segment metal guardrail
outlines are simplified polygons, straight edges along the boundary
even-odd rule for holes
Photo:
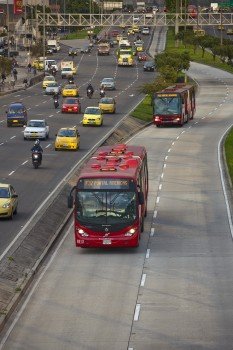
[[[86,27],[97,26],[107,27],[112,26],[131,26],[135,24],[139,26],[186,26],[190,25],[205,26],[215,26],[221,23],[229,26],[233,25],[233,13],[198,13],[196,18],[192,18],[188,13],[161,13],[157,12],[156,14],[150,16],[147,14],[141,14],[137,15],[138,19],[136,22],[133,14],[117,13],[119,14],[71,14],[49,13],[42,14],[42,13],[37,14],[36,26],[43,26],[45,21],[45,26],[55,27],[60,26]]]

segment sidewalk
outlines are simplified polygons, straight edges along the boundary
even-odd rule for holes
[[[0,91],[0,96],[2,96],[14,92],[12,91],[17,91],[21,90],[25,88],[23,82],[25,78],[27,79],[29,84],[32,85],[36,82],[41,80],[41,74],[40,70],[35,76],[32,71],[28,73],[27,63],[28,65],[28,56],[27,51],[19,51],[19,56],[15,57],[20,67],[16,67],[18,73],[17,76],[17,80],[14,87],[11,86],[11,78],[12,78],[10,74],[8,75],[4,85]]]

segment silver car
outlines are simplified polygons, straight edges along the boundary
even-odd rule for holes
[[[61,86],[56,82],[52,82],[48,83],[48,84],[45,90],[45,94],[47,95],[60,94],[61,90]]]
[[[24,130],[24,140],[33,139],[48,139],[49,137],[49,126],[48,126],[46,121],[44,120],[30,120]]]
[[[115,81],[114,78],[105,78],[101,81],[100,86],[100,87],[104,87],[105,90],[114,90],[116,89],[115,85]]]

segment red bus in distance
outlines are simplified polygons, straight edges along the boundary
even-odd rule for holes
[[[139,146],[133,146],[122,144],[111,146],[103,146],[98,149],[82,168],[79,174],[76,186],[71,191],[68,198],[68,207],[72,208],[74,203],[74,225],[75,243],[77,247],[136,247],[139,245],[140,235],[144,227],[144,219],[147,209],[148,183],[148,174],[147,155],[145,147]]]
[[[196,108],[195,93],[195,89],[193,85],[177,84],[178,85],[171,86],[159,92],[155,93],[154,99],[153,112],[153,120],[154,124],[158,127],[165,125],[174,125],[183,126],[183,124],[188,122],[191,119],[193,119],[195,112]]]

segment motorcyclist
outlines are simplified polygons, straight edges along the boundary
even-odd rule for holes
[[[72,76],[71,75],[68,79],[68,83],[70,84],[74,83],[74,77]]]
[[[90,82],[87,87],[87,94],[88,94],[90,90],[91,94],[95,93],[94,92],[94,89],[92,85],[91,84]]]
[[[53,96],[54,103],[54,107],[57,108],[59,105],[59,96],[58,92],[55,92]]]
[[[40,155],[40,161],[42,161],[42,156],[43,150],[40,144],[40,140],[38,138],[35,142],[34,146],[31,148],[31,152],[34,153],[39,153]]]
[[[101,85],[100,88],[100,95],[101,99],[103,97],[105,97],[105,90],[104,85]]]

